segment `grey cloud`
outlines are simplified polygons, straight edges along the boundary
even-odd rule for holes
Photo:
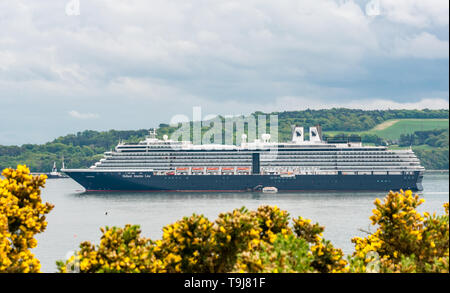
[[[201,105],[208,111],[220,114],[239,114],[259,109],[313,107],[341,104],[357,106],[355,102],[363,98],[366,104],[370,99],[410,105],[423,106],[422,101],[448,98],[448,54],[442,51],[448,44],[448,16],[441,12],[448,9],[448,2],[380,0],[382,15],[369,18],[363,9],[368,1],[294,0],[266,1],[255,0],[241,1],[185,1],[137,1],[80,0],[80,16],[65,15],[65,1],[1,1],[0,7],[0,99],[8,108],[0,109],[0,114],[11,119],[21,111],[28,114],[40,108],[41,116],[34,117],[34,123],[55,129],[42,134],[43,141],[53,135],[86,128],[139,128],[170,120],[171,115],[188,111],[193,105]],[[72,110],[82,113],[98,113],[98,119],[78,119],[76,126],[67,112]],[[60,113],[61,123],[51,125],[49,113]],[[15,126],[19,132],[27,133],[26,126]],[[0,137],[0,144],[12,140]]]

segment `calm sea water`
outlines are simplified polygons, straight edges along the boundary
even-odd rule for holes
[[[37,236],[38,245],[33,251],[41,263],[43,272],[56,272],[55,261],[65,259],[68,253],[77,249],[80,242],[88,240],[98,245],[101,234],[99,228],[105,226],[122,226],[129,223],[141,225],[143,236],[158,240],[162,235],[162,227],[194,213],[203,214],[213,222],[219,213],[229,211],[244,206],[251,210],[261,205],[275,205],[289,212],[292,217],[302,216],[308,218],[325,226],[324,237],[340,248],[347,254],[351,254],[353,250],[352,237],[366,235],[358,229],[375,231],[369,219],[375,198],[384,197],[386,193],[283,193],[273,194],[251,193],[99,193],[91,194],[83,193],[83,188],[71,179],[48,179],[42,195],[44,201],[52,203],[55,207],[48,216],[48,226],[45,232]],[[420,193],[427,201],[419,208],[421,212],[425,211],[443,213],[442,204],[449,201],[449,174],[426,174],[423,181],[424,191]]]

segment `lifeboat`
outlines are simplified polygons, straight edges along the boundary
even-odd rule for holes
[[[264,187],[262,190],[263,193],[277,193],[278,191],[279,190],[275,187]]]
[[[224,171],[234,171],[234,168],[229,167],[225,167],[221,169]]]
[[[192,171],[202,171],[205,169],[201,167],[194,167],[193,166]]]
[[[215,167],[211,167],[206,169],[209,171],[214,171],[219,170],[219,168]]]
[[[290,172],[286,172],[288,173],[282,173],[281,172],[280,177],[287,178],[295,178],[296,176],[296,175]]]
[[[247,171],[251,168],[245,167],[240,167],[236,169],[239,171]]]
[[[179,171],[186,171],[190,168],[182,167],[180,167],[175,170]]]

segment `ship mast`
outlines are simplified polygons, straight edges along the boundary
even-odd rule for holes
[[[152,139],[156,139],[156,134],[157,136],[156,130],[157,129],[153,128],[149,130],[149,138]]]

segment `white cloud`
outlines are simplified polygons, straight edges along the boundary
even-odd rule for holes
[[[449,109],[449,101],[444,99],[434,98],[430,98],[428,99],[423,99],[416,102],[398,102],[391,100],[380,99],[362,100],[357,100],[346,103],[341,106],[348,108],[352,108],[368,110],[374,110],[378,109],[382,110],[395,109],[407,109],[411,110],[416,109]]]
[[[99,118],[99,115],[94,113],[81,113],[77,111],[73,110],[72,110],[67,113],[72,117],[78,119],[95,119]]]
[[[6,51],[0,51],[0,70],[8,70],[16,61],[16,60],[12,52]]]
[[[443,0],[380,0],[381,14],[388,18],[391,21],[412,26],[419,27],[444,26],[448,26],[449,22],[449,1]]]
[[[369,110],[373,110],[380,109],[378,110],[399,109],[449,109],[449,103],[448,99],[434,98],[425,98],[415,102],[398,102],[393,100],[381,99],[362,99],[339,102],[331,102],[321,99],[313,99],[305,97],[278,97],[275,103],[266,106],[265,111],[275,111],[269,109],[277,109],[278,111],[293,110],[318,109],[343,108],[347,108]]]
[[[2,29],[0,39],[14,41],[6,46],[16,54],[14,68],[8,64],[7,76],[22,80],[37,79],[51,79],[56,83],[66,83],[72,87],[80,86],[90,88],[108,84],[116,79],[133,77],[142,78],[184,78],[188,81],[233,80],[262,77],[269,79],[280,73],[281,67],[284,80],[298,78],[297,72],[303,77],[326,79],[361,77],[361,62],[368,58],[390,54],[400,41],[415,41],[414,36],[423,36],[422,32],[405,32],[388,23],[381,26],[397,31],[397,35],[387,37],[365,14],[364,9],[353,1],[311,0],[287,0],[268,2],[255,0],[241,1],[172,1],[156,0],[151,3],[136,0],[113,4],[105,0],[80,1],[82,15],[69,17],[65,13],[65,6],[52,1],[26,2],[5,2],[0,5],[0,11]],[[448,23],[448,17],[439,12],[449,3],[423,1],[381,0],[386,18],[408,24],[415,25],[414,21],[402,20],[422,16],[427,20],[440,19],[437,24]],[[431,52],[412,55],[419,58],[441,58],[443,45],[449,42],[433,39],[419,39],[414,43],[421,51],[431,40]],[[403,10],[409,17],[399,15]]]
[[[393,55],[400,57],[407,57],[422,58],[433,59],[444,58],[449,59],[449,42],[440,40],[435,36],[426,32],[420,34],[409,38],[400,38],[395,40],[394,44]]]

